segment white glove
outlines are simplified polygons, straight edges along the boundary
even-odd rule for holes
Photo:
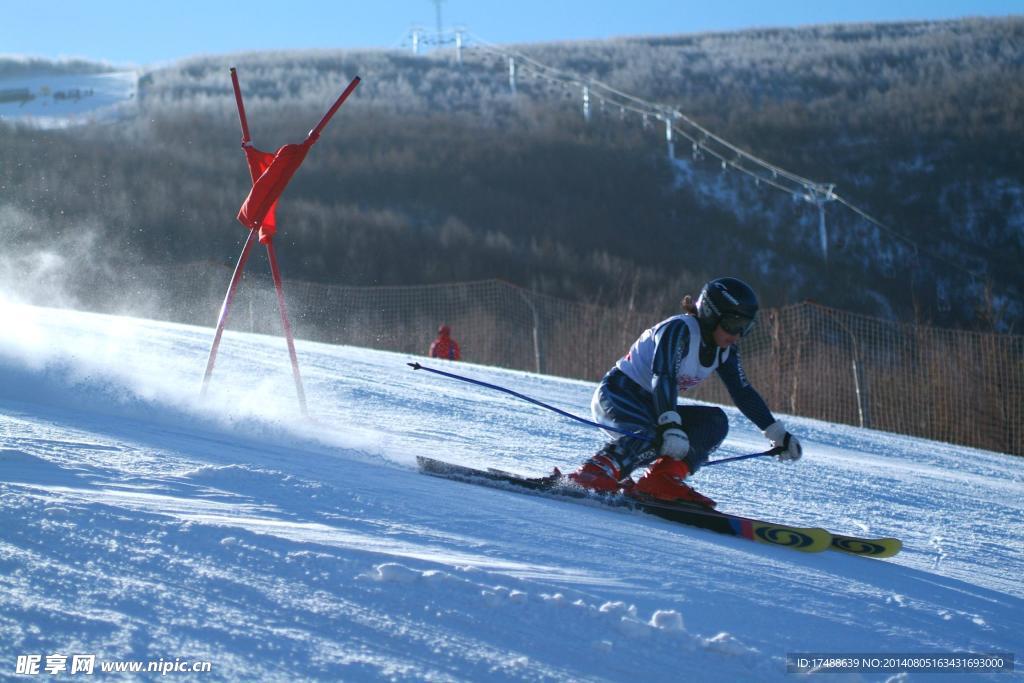
[[[667,456],[677,460],[683,459],[689,453],[689,439],[681,427],[681,420],[679,414],[674,410],[670,410],[661,414],[658,419],[657,438],[655,443],[661,456]]]
[[[773,446],[784,448],[776,457],[780,461],[792,461],[799,460],[802,455],[802,448],[798,439],[786,430],[785,425],[780,421],[776,421],[763,431],[765,437],[771,441]]]

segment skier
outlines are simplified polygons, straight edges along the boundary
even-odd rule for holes
[[[460,348],[458,344],[450,335],[450,327],[443,323],[438,329],[438,336],[431,344],[429,348],[429,356],[433,358],[442,358],[456,361],[460,360],[461,356]]]
[[[689,502],[713,508],[717,503],[688,486],[684,480],[699,469],[724,439],[729,429],[726,413],[715,406],[677,405],[678,394],[698,386],[714,372],[722,379],[735,405],[753,422],[773,445],[785,449],[776,457],[781,461],[797,461],[802,455],[801,443],[772,414],[759,393],[747,382],[735,344],[752,329],[758,310],[758,300],[752,289],[738,278],[724,277],[706,282],[695,305],[688,294],[682,301],[684,313],[668,318],[645,331],[602,380],[592,399],[592,412],[596,422],[652,438],[653,443],[619,434],[568,477],[578,485],[596,491],[610,493],[621,490],[631,495]],[[648,471],[634,484],[630,472],[648,464]]]

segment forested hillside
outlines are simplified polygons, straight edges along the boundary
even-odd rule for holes
[[[390,50],[263,53],[199,57],[142,75],[135,113],[114,124],[46,131],[0,123],[0,219],[6,277],[29,271],[56,278],[41,249],[74,257],[70,288],[79,299],[110,300],[105,287],[125,264],[235,260],[245,233],[234,217],[249,188],[228,69],[238,67],[256,146],[270,150],[302,139],[353,75],[365,81],[332,122],[289,187],[279,210],[281,263],[286,277],[329,283],[392,285],[498,278],[566,298],[666,312],[710,275],[735,274],[752,281],[771,307],[805,299],[892,318],[963,327],[1019,331],[1024,315],[1019,265],[1024,257],[1024,19],[830,26],[514,47],[530,59],[683,111],[706,128],[782,168],[835,187],[837,192],[887,228],[880,228],[836,201],[828,205],[829,259],[821,254],[816,206],[690,154],[688,145],[677,145],[675,163],[669,163],[661,124],[595,102],[589,122],[581,115],[580,92],[520,72],[513,95],[503,57],[467,48],[459,65],[451,49],[418,55]]]

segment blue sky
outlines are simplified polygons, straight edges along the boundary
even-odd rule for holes
[[[45,2],[11,1],[0,10],[0,53],[52,58],[83,57],[121,64],[151,65],[197,54],[212,54],[259,49],[397,47],[414,23],[433,30],[437,22],[433,0],[252,0],[246,3],[186,0],[166,2],[141,0],[52,0]],[[859,0],[855,2],[828,0],[812,3],[803,0],[618,0],[443,0],[442,13],[444,27],[460,24],[481,38],[496,43],[520,43],[640,35],[690,33],[767,26],[789,26],[841,22],[927,19],[1024,14],[1024,0]]]

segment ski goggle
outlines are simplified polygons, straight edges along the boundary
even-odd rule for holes
[[[719,321],[719,326],[727,333],[731,335],[746,336],[750,331],[755,323],[754,319],[735,315],[725,315]]]

